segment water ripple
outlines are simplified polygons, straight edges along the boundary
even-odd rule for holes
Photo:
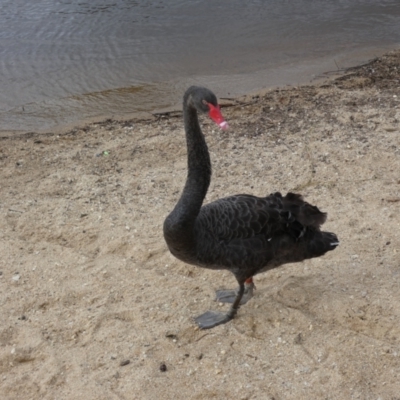
[[[371,54],[374,48],[390,48],[400,43],[400,2],[396,0],[385,0],[378,2],[371,0],[302,0],[296,1],[250,0],[245,2],[238,0],[225,1],[187,0],[154,1],[146,0],[58,0],[3,0],[0,5],[0,110],[11,115],[3,115],[2,129],[16,129],[15,120],[20,129],[45,129],[68,120],[81,120],[99,113],[107,116],[118,110],[142,110],[144,106],[150,109],[174,103],[180,94],[171,88],[208,77],[226,93],[249,90],[256,85],[263,86],[297,82],[309,64],[315,66],[308,72],[311,77],[316,65],[325,66],[328,59],[333,67],[340,59],[355,58],[354,54]],[[153,88],[129,94],[131,89],[138,87]],[[21,113],[22,108],[33,111]]]

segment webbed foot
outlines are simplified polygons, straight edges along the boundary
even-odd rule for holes
[[[195,318],[195,322],[196,322],[200,329],[209,329],[214,327],[228,322],[232,319],[234,315],[231,313],[226,314],[218,312],[212,311],[208,311],[203,314]]]
[[[245,285],[243,282],[239,282],[239,289],[235,294],[235,298],[231,307],[227,314],[222,313],[213,311],[208,311],[194,319],[198,325],[202,329],[209,329],[227,322],[234,318],[239,308],[241,300],[243,296],[245,289]],[[253,287],[254,285],[250,277],[247,283]]]

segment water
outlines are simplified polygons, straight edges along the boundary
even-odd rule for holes
[[[396,0],[297,0],[233,0],[227,1],[185,0],[154,1],[136,0],[1,0],[0,6],[0,130],[50,130],[66,124],[75,124],[92,118],[117,116],[179,105],[183,91],[189,84],[206,84],[220,96],[232,96],[262,88],[308,81],[322,72],[352,65],[372,58],[400,44],[400,2]]]

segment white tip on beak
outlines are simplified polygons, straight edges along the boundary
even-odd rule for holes
[[[219,124],[219,125],[222,130],[227,130],[229,127],[228,123],[225,121],[224,121]]]

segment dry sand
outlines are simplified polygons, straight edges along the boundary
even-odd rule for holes
[[[150,399],[400,399],[400,51],[396,51],[316,85],[266,91],[263,95],[227,101],[223,110],[232,130],[223,133],[205,118],[203,124],[215,171],[206,201],[241,192],[265,195],[275,191],[297,191],[329,214],[325,229],[339,234],[341,247],[321,258],[284,266],[256,277],[256,296],[240,309],[236,320],[208,331],[197,330],[191,318],[209,309],[227,308],[214,302],[214,289],[237,286],[230,272],[209,271],[186,265],[170,256],[162,236],[162,222],[177,200],[186,176],[186,153],[181,114],[160,115],[149,121],[106,121],[61,133],[5,135],[1,138],[0,258],[0,399]]]

